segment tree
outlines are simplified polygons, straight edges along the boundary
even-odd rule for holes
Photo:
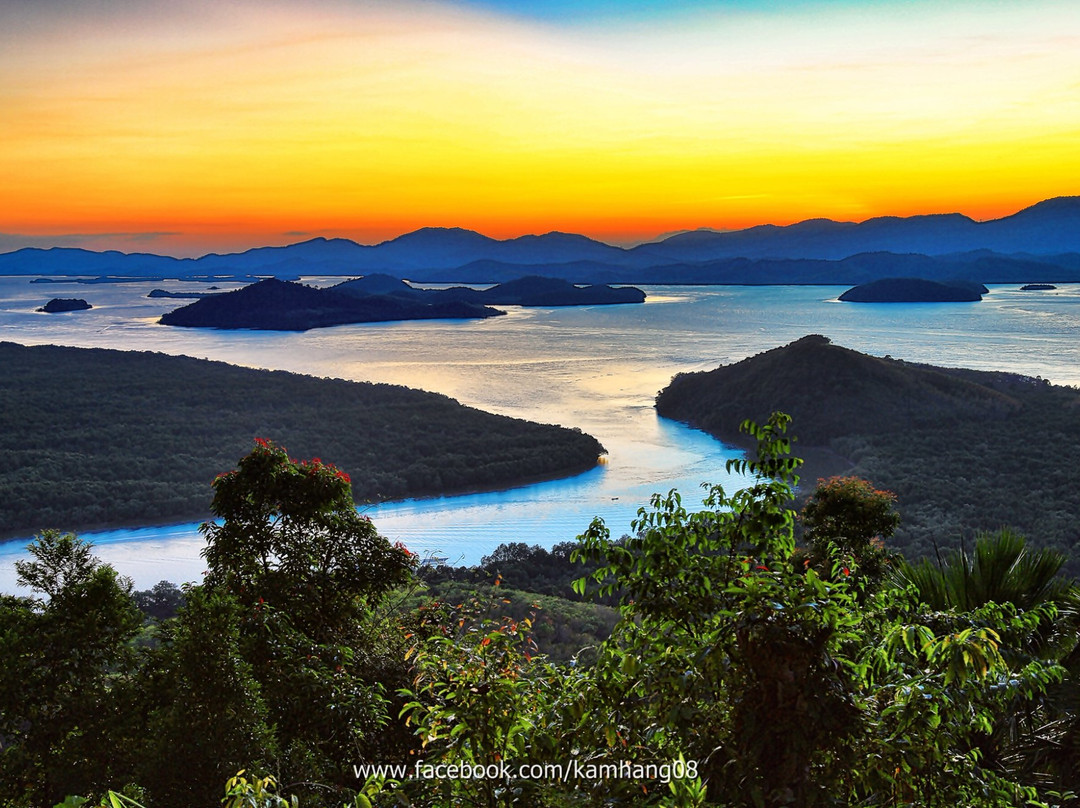
[[[202,528],[208,544],[204,554],[209,566],[206,585],[231,592],[246,603],[262,602],[287,613],[295,626],[316,641],[341,639],[352,631],[354,619],[393,588],[410,581],[416,558],[401,545],[392,545],[377,533],[370,519],[359,514],[352,499],[349,475],[317,458],[309,461],[293,461],[283,448],[259,438],[253,450],[239,462],[235,470],[219,475],[213,483],[214,495],[210,510],[222,523],[207,522]]]
[[[915,563],[901,561],[893,573],[898,584],[907,588],[918,602],[935,610],[969,612],[992,606],[1007,609],[1018,616],[1016,632],[1005,638],[1011,651],[1007,660],[1014,670],[1036,662],[1060,663],[1064,668],[1062,681],[1045,692],[1026,693],[1016,699],[977,746],[983,758],[1016,771],[1035,782],[1053,785],[1063,791],[1080,789],[1075,763],[1080,746],[1080,592],[1074,582],[1060,575],[1066,556],[1051,549],[1031,549],[1022,535],[1006,527],[998,531],[977,533],[972,551],[963,548]]]
[[[121,762],[101,740],[108,736],[126,737],[131,716],[123,709],[119,686],[136,661],[130,642],[143,623],[131,599],[131,583],[92,555],[91,545],[70,534],[46,530],[28,548],[33,561],[17,562],[18,582],[48,599],[4,597],[0,603],[0,659],[5,660],[0,675],[0,790],[31,805],[55,803],[71,792],[108,786]]]
[[[44,530],[27,548],[28,553],[33,557],[33,561],[15,561],[19,584],[46,595],[50,599],[61,596],[69,588],[86,582],[101,563],[92,553],[92,545],[78,538],[72,533],[61,533],[57,530]]]
[[[655,497],[633,525],[638,534],[622,543],[612,542],[603,524],[595,521],[583,538],[579,556],[603,562],[593,577],[604,591],[620,592],[622,621],[602,648],[592,677],[594,697],[589,709],[628,747],[699,761],[712,800],[725,805],[764,806],[890,804],[1011,806],[1037,797],[1034,788],[978,756],[979,741],[1023,694],[1042,693],[1062,672],[1054,663],[1035,660],[1019,669],[1010,665],[1011,641],[1025,630],[1039,629],[1047,614],[1019,615],[992,604],[972,612],[928,613],[887,582],[870,592],[861,576],[820,574],[795,553],[791,502],[798,460],[788,457],[787,417],[775,414],[766,426],[744,425],[758,441],[758,458],[729,464],[755,480],[747,489],[731,495],[712,487],[701,511],[687,512],[677,494]],[[889,500],[858,481],[826,487],[810,510],[813,537],[826,559],[866,552],[874,536],[895,526]]]
[[[900,516],[895,509],[896,496],[888,491],[876,489],[865,479],[848,476],[820,480],[801,511],[803,537],[809,548],[810,560],[822,574],[831,577],[836,566],[850,574],[854,568],[865,579],[875,584],[880,582],[895,557],[884,549],[884,543],[900,525]]]
[[[842,648],[861,622],[843,583],[833,585],[793,564],[795,514],[790,508],[799,460],[789,457],[788,417],[777,415],[765,426],[743,425],[758,442],[757,458],[728,462],[755,482],[730,496],[719,487],[710,488],[703,511],[686,512],[678,495],[654,496],[651,509],[642,508],[633,526],[638,533],[621,544],[611,542],[603,525],[596,521],[582,538],[581,557],[604,562],[593,577],[607,589],[621,592],[622,621],[603,648],[597,666],[598,688],[631,744],[664,737],[667,755],[681,753],[699,762],[713,800],[750,805],[810,804],[834,790],[861,724],[853,699],[852,664]]]
[[[276,740],[268,721],[268,710],[252,668],[242,653],[242,606],[229,594],[192,586],[178,619],[168,621],[162,631],[162,644],[140,675],[141,708],[148,716],[136,765],[137,781],[148,790],[157,805],[213,805],[221,798],[221,783],[241,769],[266,769],[275,756]]]
[[[252,451],[239,461],[236,469],[216,477],[211,510],[222,521],[203,525],[208,544],[204,553],[209,566],[204,588],[236,602],[237,649],[259,687],[268,725],[274,727],[276,759],[272,763],[282,784],[303,781],[337,787],[355,783],[352,765],[370,755],[377,735],[389,722],[389,692],[405,684],[404,639],[396,629],[394,607],[387,597],[396,588],[411,582],[417,558],[402,546],[394,545],[378,534],[369,519],[359,514],[352,499],[349,475],[319,460],[297,461],[272,442],[258,438]]]

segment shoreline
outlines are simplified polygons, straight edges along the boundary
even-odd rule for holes
[[[125,531],[151,530],[189,525],[200,525],[211,520],[212,516],[208,510],[199,514],[173,517],[159,521],[136,523],[123,520],[72,527],[42,527],[30,535],[0,535],[0,553],[14,543],[29,544],[42,531],[52,529],[81,536],[85,534]],[[598,458],[593,466],[564,474],[537,475],[509,484],[488,487],[476,486],[437,493],[423,493],[374,501],[354,502],[356,509],[361,512],[365,509],[389,503],[400,503],[412,501],[424,501],[513,491],[548,482],[569,480],[603,467]]]

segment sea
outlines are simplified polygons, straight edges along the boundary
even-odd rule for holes
[[[1080,386],[1080,283],[1045,291],[1022,291],[1018,285],[994,285],[980,303],[860,304],[838,302],[843,286],[645,286],[645,304],[541,308],[505,307],[507,316],[472,321],[452,320],[346,325],[300,333],[162,327],[157,318],[188,300],[146,297],[155,288],[176,292],[236,288],[237,282],[148,281],[86,284],[57,277],[45,284],[32,277],[0,277],[0,339],[27,345],[47,344],[161,352],[319,376],[397,384],[446,394],[467,405],[503,414],[580,429],[597,437],[607,450],[606,462],[581,475],[502,491],[361,506],[382,534],[424,556],[472,566],[504,541],[547,547],[574,539],[599,517],[615,537],[631,531],[632,520],[653,495],[677,489],[689,509],[701,503],[703,483],[735,488],[744,482],[724,469],[741,452],[687,426],[656,416],[654,397],[676,373],[700,371],[735,362],[810,334],[823,334],[837,344],[874,355],[947,366],[1006,371],[1045,378],[1056,384]],[[178,584],[202,580],[204,541],[195,522],[81,534],[95,545],[95,553],[143,589],[165,579]],[[14,562],[26,556],[26,537],[0,544],[0,592],[18,592]],[[49,315],[35,310],[53,297],[87,299],[92,310]],[[313,276],[302,281],[324,287],[342,279]]]

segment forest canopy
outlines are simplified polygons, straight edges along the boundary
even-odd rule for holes
[[[953,547],[977,531],[1013,526],[1041,547],[1054,547],[1068,556],[1067,572],[1080,573],[1080,533],[1075,516],[1080,510],[1080,491],[1075,484],[1075,469],[1080,466],[1080,436],[1075,427],[1080,395],[1075,388],[1056,386],[1042,379],[1006,373],[936,367],[871,356],[831,343],[825,336],[811,335],[785,346],[707,372],[680,374],[656,398],[658,414],[689,423],[725,441],[739,441],[738,426],[741,418],[765,419],[773,409],[791,413],[800,452],[809,455],[824,448],[841,467],[829,469],[864,477],[895,493],[903,521],[894,538],[895,546],[911,557],[933,555],[935,546]]]
[[[209,486],[215,475],[250,448],[255,437],[272,439],[298,456],[317,456],[350,470],[354,495],[360,502],[479,489],[493,489],[579,473],[594,467],[603,447],[592,437],[574,429],[534,423],[469,408],[445,396],[392,385],[353,382],[242,368],[219,362],[149,353],[0,343],[0,449],[6,462],[0,472],[0,536],[26,535],[48,527],[74,529],[198,519],[207,516]]]

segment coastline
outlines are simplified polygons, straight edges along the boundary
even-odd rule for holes
[[[65,533],[74,533],[78,535],[119,531],[132,531],[177,528],[188,525],[198,526],[212,519],[208,506],[207,510],[150,522],[137,522],[130,520],[117,520],[69,526],[43,526],[31,535],[0,535],[0,551],[7,550],[12,543],[29,544],[39,532],[49,529],[57,529]],[[406,496],[359,502],[354,500],[356,508],[361,512],[365,509],[389,503],[420,502],[482,494],[509,492],[548,482],[570,480],[603,467],[598,458],[597,462],[588,467],[562,474],[535,475],[507,484],[488,486],[474,486],[437,492],[421,492]]]

